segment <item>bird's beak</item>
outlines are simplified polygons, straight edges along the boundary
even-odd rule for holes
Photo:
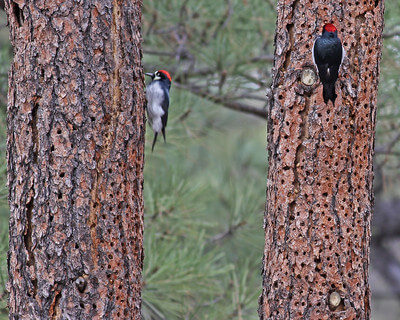
[[[154,76],[154,73],[145,73],[145,75],[149,76],[153,78],[154,78],[155,74]]]

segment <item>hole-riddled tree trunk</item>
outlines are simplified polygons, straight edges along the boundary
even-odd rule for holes
[[[143,221],[142,177],[144,144],[144,85],[141,61],[141,1],[92,1],[6,1],[11,40],[14,48],[14,58],[9,77],[8,123],[8,172],[10,209],[9,292],[10,319],[140,319]]]
[[[268,140],[269,166],[265,220],[266,241],[263,262],[263,290],[260,300],[259,314],[261,319],[368,319],[370,314],[370,296],[368,282],[370,223],[373,206],[373,153],[377,94],[383,23],[383,1],[326,1],[280,0],[277,7],[278,13],[275,47],[274,77],[268,119]],[[337,27],[339,36],[346,51],[346,56],[339,73],[339,79],[336,84],[337,99],[334,106],[330,101],[326,106],[322,96],[322,86],[318,78],[312,79],[317,71],[312,62],[312,49],[315,38],[321,34],[324,23],[332,23]]]

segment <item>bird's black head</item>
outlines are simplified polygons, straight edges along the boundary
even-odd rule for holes
[[[325,37],[337,37],[337,30],[335,26],[333,24],[329,23],[327,24],[325,24],[323,28],[322,35]]]
[[[165,70],[159,70],[152,73],[147,73],[145,74],[151,77],[153,81],[161,80],[162,81],[166,81],[171,83],[171,77],[169,73]]]

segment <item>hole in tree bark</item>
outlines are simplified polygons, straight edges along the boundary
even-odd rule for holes
[[[12,7],[13,13],[16,19],[19,28],[20,27],[21,27],[24,22],[24,20],[23,11],[19,8],[18,4],[14,3],[12,3]]]

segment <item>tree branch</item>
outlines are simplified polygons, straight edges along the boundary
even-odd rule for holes
[[[375,149],[375,153],[378,154],[389,154],[393,151],[392,150],[396,143],[400,141],[400,133],[398,133],[391,141],[384,146],[377,146]]]
[[[392,31],[384,33],[383,33],[382,37],[385,39],[391,38],[395,36],[399,36],[400,34],[400,30],[398,31]]]
[[[179,88],[186,90],[200,97],[204,98],[217,104],[220,104],[226,108],[257,116],[262,118],[266,121],[266,108],[261,108],[255,107],[229,99],[226,96],[216,95],[212,93],[205,88],[200,87],[196,86],[192,86],[188,85],[186,86],[179,83],[174,84]],[[266,100],[267,102],[267,97]]]
[[[372,255],[371,256],[374,267],[387,281],[393,294],[400,298],[400,263],[388,249],[384,247],[380,241],[374,241],[371,246]]]
[[[227,230],[214,236],[207,241],[211,242],[218,242],[231,235],[238,229],[243,226],[247,224],[247,222],[246,221],[242,221],[234,225],[229,226]]]
[[[400,217],[398,213],[400,210],[400,199],[393,199],[391,200],[384,200],[376,201],[375,206],[373,219],[372,224],[374,230],[373,234],[373,238],[380,239],[385,239],[391,237],[396,237],[400,236]]]
[[[212,37],[214,38],[218,35],[219,31],[226,27],[226,26],[231,18],[231,17],[233,13],[233,8],[232,4],[230,0],[226,0],[227,4],[227,8],[226,11],[221,20],[217,25],[217,28],[216,28]]]

